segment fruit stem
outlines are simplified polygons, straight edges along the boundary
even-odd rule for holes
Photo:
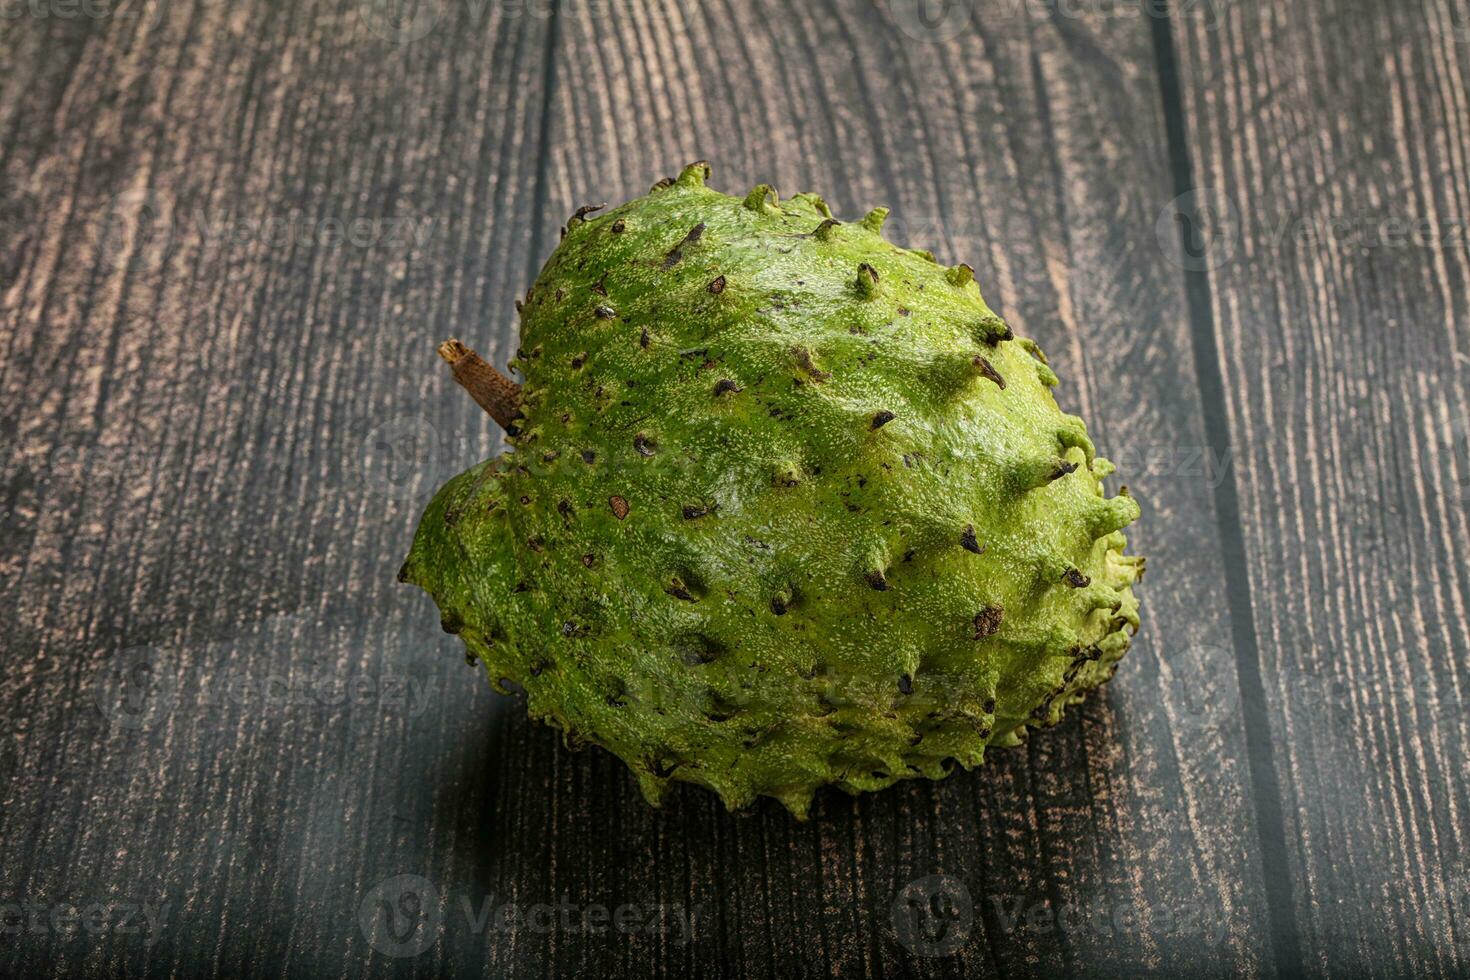
[[[510,430],[515,419],[520,417],[520,386],[508,378],[457,339],[449,339],[438,346],[438,354],[450,365],[454,378],[503,429]]]

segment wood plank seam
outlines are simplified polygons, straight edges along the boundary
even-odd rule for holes
[[[1259,841],[1262,873],[1268,907],[1272,952],[1278,976],[1304,976],[1300,931],[1296,916],[1295,891],[1289,862],[1281,790],[1277,779],[1259,647],[1234,468],[1229,468],[1213,488],[1219,536],[1224,560],[1227,598]],[[1195,377],[1200,390],[1207,444],[1227,448],[1230,436],[1224,405],[1224,387],[1208,270],[1185,268],[1184,274],[1190,332],[1194,342]],[[1175,194],[1181,197],[1195,190],[1172,25],[1175,10],[1166,0],[1159,0],[1150,21]],[[1183,221],[1198,226],[1198,214],[1183,208]]]

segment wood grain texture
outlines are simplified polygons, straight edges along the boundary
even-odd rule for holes
[[[1015,3],[926,7],[905,0],[509,2],[119,3],[75,17],[43,4],[0,22],[0,646],[0,926],[0,972],[8,975],[1089,976],[1428,973],[1470,968],[1470,869],[1463,864],[1466,496],[1465,250],[1313,250],[1239,233],[1232,262],[1178,252],[1169,204],[1186,176],[1270,214],[1333,216],[1354,208],[1447,218],[1467,213],[1463,23],[1446,0],[1426,0],[1428,14],[1326,0],[1277,11],[1241,2],[1180,3],[1168,22],[1127,5]],[[420,509],[438,482],[498,449],[498,435],[433,353],[452,334],[501,365],[516,344],[513,306],[575,206],[628,197],[701,156],[731,193],[760,181],[823,193],[841,218],[888,204],[890,236],[972,265],[990,303],[1049,352],[1064,408],[1080,413],[1145,509],[1129,540],[1150,559],[1142,632],[1114,682],[1066,721],[971,773],[855,799],[823,794],[805,825],[771,804],[734,816],[690,786],[653,812],[606,752],[572,753],[469,668],[426,597],[393,581]],[[899,934],[913,898],[929,927],[958,912],[953,952]],[[956,904],[925,912],[938,874],[965,888]],[[586,908],[625,909],[625,930],[585,928]],[[100,928],[56,926],[50,913],[104,908]]]
[[[1470,38],[1462,4],[1384,4],[1327,0],[1305,5],[1227,4],[1212,19],[1179,17],[1176,38],[1184,127],[1202,214],[1195,287],[1221,372],[1245,562],[1275,759],[1303,969],[1312,976],[1461,975],[1470,967],[1470,860],[1466,853],[1470,662],[1466,631],[1466,504],[1470,487],[1470,418],[1466,382],[1470,260],[1467,108]]]
[[[159,942],[115,929],[6,937],[0,972],[283,976],[393,967],[367,945],[356,917],[374,882],[405,869],[431,874],[451,845],[496,860],[463,798],[497,792],[486,751],[503,714],[434,620],[431,602],[394,581],[395,568],[433,485],[496,447],[492,427],[434,356],[447,327],[503,338],[510,297],[529,273],[548,22],[543,18],[464,10],[412,45],[388,42],[367,28],[353,2],[334,6],[163,4],[156,19],[22,17],[5,23],[3,292],[0,297],[0,415],[5,421],[0,543],[4,742],[0,845],[4,901],[171,905]],[[474,958],[490,972],[527,972],[521,951],[487,944]],[[396,704],[393,684],[417,680],[429,703]],[[116,679],[131,683],[125,702],[95,695]],[[503,364],[507,349],[481,348]]]

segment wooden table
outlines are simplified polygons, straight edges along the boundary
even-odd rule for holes
[[[0,24],[0,705],[0,974],[287,976],[375,974],[581,976],[1465,975],[1470,969],[1470,657],[1467,646],[1470,467],[1470,23],[1459,0],[1048,0],[872,6],[865,0],[424,0],[424,4],[30,0],[6,4]],[[823,795],[805,825],[771,804],[737,817],[687,786],[660,813],[645,807],[620,763],[599,750],[574,754],[468,668],[424,595],[393,580],[420,510],[439,480],[498,450],[498,433],[434,358],[435,341],[458,334],[500,364],[514,348],[512,307],[576,205],[626,198],[701,156],[721,189],[819,190],[844,218],[888,204],[893,234],[973,266],[991,304],[1050,353],[1064,407],[1084,414],[1145,509],[1130,537],[1150,562],[1143,632],[1113,684],[1065,722],[974,772],[864,797]]]

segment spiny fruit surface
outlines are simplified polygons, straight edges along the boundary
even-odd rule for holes
[[[981,763],[988,744],[1012,745],[1110,677],[1139,623],[1133,585],[1143,560],[1125,555],[1123,530],[1139,513],[1127,491],[1108,499],[1100,482],[1113,468],[1096,454],[1081,419],[1060,412],[1049,390],[1058,381],[1033,343],[1017,338],[985,304],[967,266],[947,268],[881,237],[885,208],[844,224],[812,193],[782,201],[764,184],[742,199],[707,189],[708,165],[696,163],[643,197],[594,218],[580,210],[521,306],[522,418],[508,428],[511,451],[476,466],[444,485],[426,510],[401,577],[426,589],[499,690],[507,679],[524,689],[531,714],[561,727],[569,741],[598,743],[625,760],[654,804],[674,779],[707,786],[734,809],[768,794],[804,818],[815,789],[830,783],[854,793]]]

